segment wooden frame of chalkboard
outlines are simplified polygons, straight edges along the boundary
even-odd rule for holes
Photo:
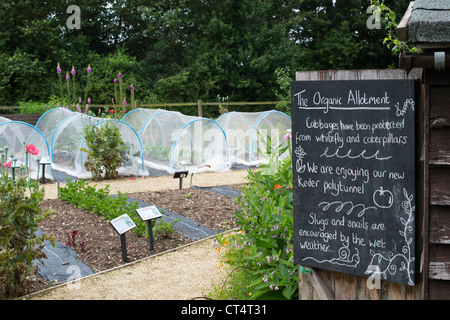
[[[414,80],[394,80],[295,81],[291,83],[293,184],[294,188],[294,260],[297,264],[411,285],[415,284],[415,221],[415,161]]]

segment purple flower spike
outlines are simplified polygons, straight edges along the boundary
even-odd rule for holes
[[[88,65],[87,72],[87,73],[91,73],[92,69],[90,65]]]
[[[118,78],[121,78],[122,75],[120,71],[118,74]]]
[[[116,83],[117,81],[117,79],[114,79],[113,82]]]
[[[130,88],[133,92],[135,89],[132,83],[130,86]]]
[[[91,103],[91,99],[89,97],[87,100],[87,103]]]
[[[127,105],[127,101],[125,99],[123,102],[123,105]]]
[[[66,80],[69,80],[70,79],[70,75],[66,72]]]
[[[76,73],[75,68],[74,70],[74,66],[72,66],[72,70],[71,71],[72,75],[75,75]]]
[[[61,74],[62,71],[58,62],[57,67],[57,73],[60,74]]]

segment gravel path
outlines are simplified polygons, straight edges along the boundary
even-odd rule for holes
[[[225,276],[220,264],[220,253],[214,250],[213,243],[215,237],[202,240],[189,245],[143,259],[138,261],[86,277],[76,281],[38,292],[29,297],[34,300],[127,300],[131,299],[148,300],[187,300],[202,296],[210,287],[211,283],[219,283]],[[170,176],[161,176],[125,180],[91,183],[99,188],[109,185],[112,194],[118,191],[127,193],[173,189],[177,189],[180,181]],[[192,185],[204,187],[247,183],[247,170],[235,170],[224,173],[204,173],[193,175]],[[46,198],[52,199],[57,197],[56,184],[44,184]],[[183,181],[183,188],[190,188],[190,176]]]
[[[217,283],[224,278],[224,273],[219,267],[220,254],[213,247],[213,239],[209,238],[181,248],[154,256],[126,265],[90,276],[71,283],[66,284],[47,290],[42,291],[32,296],[32,300],[188,300],[205,295],[212,282]]]

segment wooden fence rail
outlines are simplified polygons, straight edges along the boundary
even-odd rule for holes
[[[222,106],[226,107],[231,106],[275,106],[282,103],[290,105],[290,101],[273,101],[251,102],[206,102],[199,100],[196,102],[170,103],[160,103],[148,104],[140,103],[136,101],[135,105],[131,107],[132,109],[139,108],[161,108],[184,107],[197,107],[197,115],[201,117],[204,112],[204,108],[210,106]],[[11,114],[20,113],[21,107],[17,106],[0,106],[0,113]],[[115,105],[107,104],[90,104],[90,107],[98,109],[107,108],[111,108]]]

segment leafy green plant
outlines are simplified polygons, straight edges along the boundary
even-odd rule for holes
[[[28,277],[37,272],[37,267],[33,264],[33,260],[45,258],[46,256],[42,251],[44,240],[49,240],[54,245],[53,237],[43,234],[40,237],[35,234],[38,228],[38,223],[47,217],[52,211],[42,211],[39,204],[43,201],[44,191],[40,189],[38,181],[27,177],[28,170],[20,170],[20,175],[13,180],[9,174],[7,158],[8,158],[7,151],[0,149],[0,226],[0,299],[8,299],[24,295],[26,291]],[[33,150],[33,154],[37,153]]]
[[[172,221],[173,222],[168,222],[164,220],[160,219],[158,219],[153,227],[154,229],[154,234],[156,239],[170,239],[172,236],[176,231],[176,229],[172,227],[175,223],[181,221],[181,219],[177,219]]]
[[[119,192],[118,195],[113,197],[109,195],[110,191],[108,186],[98,189],[94,186],[90,186],[87,182],[80,180],[75,181],[68,179],[65,187],[59,187],[59,198],[69,202],[77,208],[82,208],[110,220],[127,213],[137,226],[133,230],[137,235],[142,236],[147,232],[147,225],[139,217],[136,210],[139,206],[137,202],[128,202],[128,197],[124,194]]]
[[[98,189],[94,186],[90,186],[87,182],[80,180],[75,181],[67,179],[66,187],[59,187],[59,198],[69,202],[77,208],[82,208],[96,214],[111,220],[121,215],[126,214],[135,222],[136,226],[133,230],[138,236],[148,236],[148,230],[147,223],[140,219],[136,211],[139,206],[137,202],[129,202],[127,196],[119,192],[117,196],[113,197],[109,195],[110,191],[108,186]],[[169,239],[177,231],[173,227],[174,224],[181,220],[177,219],[171,222],[167,222],[163,220],[158,220],[153,226],[154,234],[156,239]],[[69,241],[72,241],[72,234],[68,234]]]
[[[276,109],[289,115],[290,115],[291,111],[290,104],[288,103],[290,100],[290,92],[291,82],[293,77],[291,76],[292,72],[289,67],[284,67],[280,68],[277,68],[275,71],[276,82],[278,86],[274,91],[276,98],[281,102],[276,105]]]
[[[122,138],[118,127],[114,121],[106,121],[102,126],[97,126],[89,124],[84,129],[85,139],[87,148],[82,148],[79,150],[86,152],[88,155],[85,164],[86,169],[91,172],[94,180],[101,180],[104,174],[104,179],[113,179],[118,177],[117,168],[123,164],[126,146]]]
[[[396,35],[396,31],[398,24],[396,21],[396,14],[389,7],[385,5],[383,0],[382,1],[376,0],[371,0],[371,5],[376,7],[375,14],[378,16],[385,27],[387,34],[383,42],[388,48],[392,50],[393,54],[397,55],[402,52],[406,52],[417,53],[422,51],[418,48],[409,46],[406,42],[398,39]]]
[[[153,158],[157,160],[166,160],[166,162],[169,158],[169,155],[171,150],[171,146],[153,145],[148,144],[144,146],[144,151],[147,153]]]
[[[249,269],[248,276],[250,280],[249,286],[252,290],[250,299],[295,299],[298,294],[298,281],[297,270],[293,260],[293,200],[292,177],[292,163],[291,156],[275,162],[271,162],[262,166],[261,170],[248,171],[249,184],[241,189],[243,194],[238,199],[241,209],[235,215],[241,230],[235,234],[218,236],[217,241],[220,248],[224,248],[224,252],[227,262],[232,266],[241,266]],[[286,147],[279,147],[278,156],[284,153]]]

